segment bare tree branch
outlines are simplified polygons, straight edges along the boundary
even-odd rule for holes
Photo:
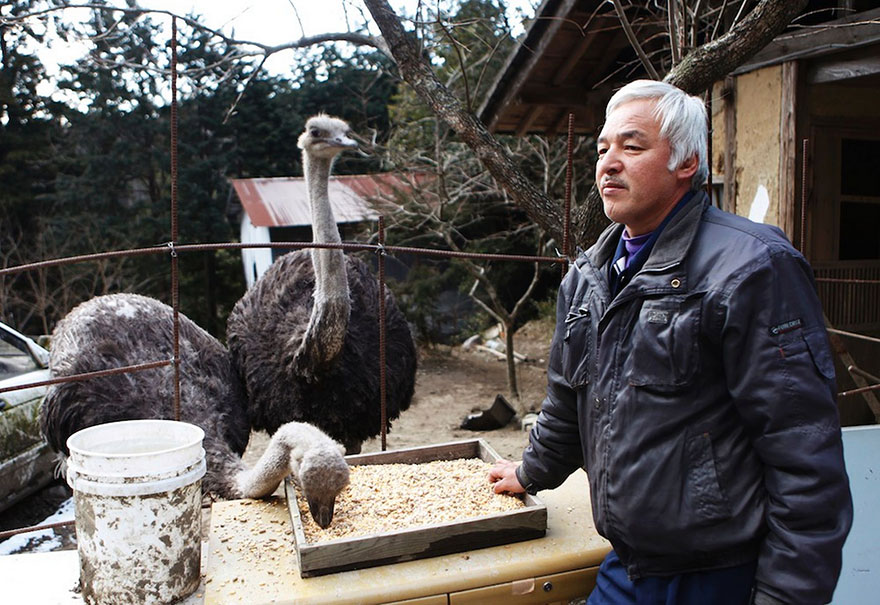
[[[285,44],[271,45],[232,38],[189,17],[177,17],[192,27],[206,32],[240,50],[225,57],[231,61],[253,56],[267,57],[284,50],[302,48],[328,42],[342,42],[375,48],[394,59],[402,76],[426,105],[468,145],[496,182],[532,220],[557,241],[561,241],[563,220],[562,204],[546,195],[527,178],[506,148],[497,141],[469,109],[438,80],[416,37],[405,30],[403,23],[386,0],[364,0],[364,4],[382,33],[381,38],[354,32],[330,33],[303,37]],[[667,73],[664,79],[693,94],[699,94],[754,55],[786,27],[807,6],[807,0],[761,0],[726,34],[691,51]],[[575,228],[572,232],[576,243],[588,245],[605,223],[598,195],[592,194],[575,211]],[[113,7],[89,3],[55,7],[12,18],[1,18],[0,24],[14,24],[25,19],[68,8],[80,8],[134,14],[148,13],[174,15],[172,11]],[[660,78],[650,59],[636,41],[620,0],[612,0],[622,24],[641,60],[652,77]],[[699,0],[691,20],[691,27],[697,28],[703,1]],[[715,11],[719,22],[729,1],[724,0],[720,11]],[[678,3],[670,0],[665,4],[671,8]],[[738,13],[747,12],[742,1]],[[669,32],[670,36],[679,39],[676,32]]]
[[[728,0],[724,0],[719,10],[718,16],[714,25],[712,33],[708,39],[712,40],[716,39],[717,33],[720,26],[723,20],[724,15],[728,4]]]
[[[675,8],[676,0],[667,0],[667,27],[669,35],[671,58],[673,66],[678,64],[680,61],[680,50],[678,44],[676,29],[675,12]]]
[[[619,0],[612,0],[615,9],[625,34],[631,45],[637,54],[643,66],[653,80],[659,80],[659,75],[645,53],[634,32],[622,6]]]
[[[701,94],[710,86],[742,64],[770,42],[776,36],[806,7],[808,0],[761,0],[737,25],[718,39],[707,43],[692,51],[674,68],[663,79],[692,94]]]
[[[561,237],[563,220],[561,205],[550,199],[532,184],[515,163],[507,151],[489,132],[483,123],[464,107],[460,100],[440,83],[430,66],[422,57],[422,53],[414,40],[405,31],[400,20],[386,0],[363,0],[382,34],[403,78],[411,85],[418,95],[474,152],[493,177],[511,196],[530,218],[555,237]]]
[[[691,38],[690,43],[692,47],[696,47],[697,42],[698,26],[701,11],[702,7],[702,0],[698,0],[692,13],[692,19]]]
[[[443,22],[440,14],[438,13],[436,22],[449,40],[455,51],[459,63],[460,69],[459,73],[461,74],[464,87],[465,101],[465,107],[470,111],[472,108],[472,103],[469,83],[467,75],[466,63],[462,54],[461,45],[457,39],[452,34],[452,33]]]
[[[149,14],[159,14],[177,18],[194,29],[206,32],[230,45],[252,47],[258,51],[239,55],[244,56],[259,54],[268,56],[286,50],[304,48],[328,42],[344,42],[356,45],[373,47],[390,57],[389,51],[382,38],[353,32],[326,33],[310,36],[305,36],[293,41],[277,45],[268,45],[260,42],[229,37],[220,30],[208,27],[197,20],[186,16],[181,16],[172,10],[122,7],[85,3],[83,4],[65,4],[14,16],[0,18],[0,25],[12,25],[35,17],[69,9],[81,8],[111,12],[119,12],[136,15]]]

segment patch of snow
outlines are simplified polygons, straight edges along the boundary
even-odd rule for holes
[[[57,535],[52,528],[39,531],[17,534],[0,543],[0,555],[9,555],[24,552],[34,553],[39,552],[50,552],[58,549],[62,546],[61,537]],[[73,499],[69,498],[63,502],[55,513],[35,525],[42,525],[66,521],[72,521],[74,517],[74,510]]]

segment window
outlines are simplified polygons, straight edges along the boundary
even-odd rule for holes
[[[0,379],[10,378],[40,369],[28,352],[25,344],[12,336],[0,331]]]
[[[877,168],[880,163],[880,140],[849,138],[841,138],[840,175],[839,260],[857,260],[880,259],[880,179],[877,174]]]

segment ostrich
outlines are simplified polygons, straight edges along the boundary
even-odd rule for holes
[[[342,446],[314,427],[294,421],[279,428],[256,465],[249,470],[241,460],[250,435],[242,384],[223,345],[185,316],[179,314],[180,419],[203,428],[207,471],[202,483],[203,491],[223,498],[264,497],[271,494],[287,474],[293,473],[307,498],[313,518],[322,528],[330,524],[336,495],[348,484],[348,470]],[[157,300],[134,294],[115,294],[96,297],[76,307],[56,326],[52,338],[49,367],[54,378],[173,358],[173,309]],[[41,427],[52,449],[67,455],[66,440],[75,431],[97,424],[132,419],[173,418],[174,373],[171,366],[51,385],[41,410]]]
[[[336,249],[299,250],[280,257],[234,306],[227,323],[228,346],[246,387],[250,426],[272,432],[282,423],[294,420],[312,423],[345,445],[347,453],[359,453],[363,441],[381,433],[378,345],[379,287],[365,263]],[[343,150],[356,147],[345,121],[322,114],[309,119],[299,140],[308,189],[315,243],[337,243],[342,242],[328,198],[328,180],[334,158]],[[386,347],[387,425],[409,406],[413,394],[416,368],[416,352],[411,332],[390,291],[385,290]]]

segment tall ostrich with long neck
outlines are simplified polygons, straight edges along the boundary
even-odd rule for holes
[[[293,420],[311,423],[345,445],[347,453],[360,452],[362,442],[381,432],[379,347],[379,295],[386,296],[386,426],[409,406],[413,394],[417,355],[410,330],[390,291],[380,293],[377,281],[363,261],[343,254],[341,249],[317,248],[292,252],[279,258],[233,308],[228,321],[227,337],[229,349],[245,383],[251,426],[273,432],[279,424]],[[321,115],[310,118],[297,143],[303,152],[303,163],[311,210],[314,242],[323,244],[342,242],[328,197],[328,181],[334,159],[342,150],[356,148],[347,124],[339,119]]]
[[[303,336],[296,332],[290,335],[289,346],[295,349],[294,363],[300,376],[309,379],[314,378],[317,371],[336,358],[344,344],[351,311],[350,294],[343,250],[336,248],[315,248],[310,251],[315,283],[310,317]],[[348,125],[342,121],[320,115],[307,122],[305,131],[297,142],[302,151],[304,175],[307,184],[314,243],[337,244],[342,242],[329,199],[328,185],[332,164],[340,150],[357,147],[357,143],[348,137]]]
[[[203,428],[207,471],[202,483],[203,491],[224,498],[260,498],[271,494],[287,474],[293,474],[304,492],[316,522],[325,528],[332,519],[335,497],[347,485],[349,477],[342,446],[311,425],[292,422],[278,428],[254,468],[249,468],[240,460],[250,436],[242,384],[223,345],[184,315],[179,313],[180,419]],[[157,300],[134,294],[115,294],[97,297],[75,307],[54,329],[50,354],[50,369],[53,377],[64,377],[173,358],[173,309]],[[67,438],[79,429],[115,421],[152,418],[173,419],[174,371],[170,365],[131,373],[109,375],[51,385],[41,410],[41,427],[52,449],[67,455]]]

